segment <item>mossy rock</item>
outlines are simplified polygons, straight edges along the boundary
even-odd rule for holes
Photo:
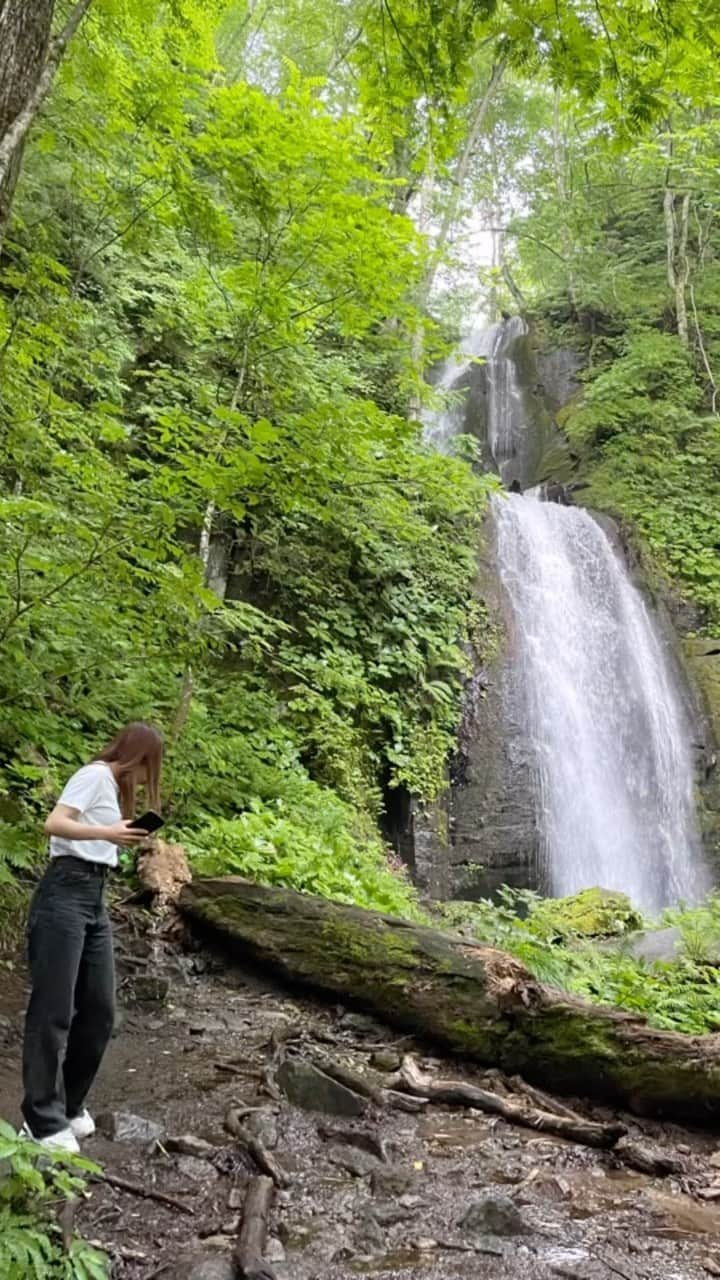
[[[564,898],[544,900],[533,910],[531,920],[533,926],[544,935],[554,934],[560,937],[575,936],[589,938],[618,936],[641,928],[643,924],[642,917],[624,893],[593,887]]]
[[[684,645],[685,656],[692,675],[704,696],[716,741],[720,744],[720,639],[694,637],[685,640]]]

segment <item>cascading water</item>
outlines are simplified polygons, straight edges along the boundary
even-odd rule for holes
[[[425,414],[424,433],[426,442],[439,452],[446,452],[452,438],[462,432],[466,408],[461,391],[466,391],[464,380],[473,363],[474,358],[489,354],[492,342],[491,336],[499,325],[489,330],[483,317],[479,317],[460,342],[457,353],[444,362],[439,371],[435,384],[435,390],[440,393],[457,392],[457,397],[450,406]]]
[[[511,495],[494,500],[499,571],[510,601],[537,774],[542,870],[546,889],[559,896],[596,884],[628,893],[635,904],[652,914],[680,899],[696,900],[707,889],[694,808],[694,781],[689,729],[671,663],[643,600],[601,526],[584,510],[540,501],[532,496]]]
[[[696,822],[691,734],[671,661],[642,597],[599,522],[582,509],[540,501],[535,491],[527,495],[512,494],[494,499],[499,573],[510,602],[528,714],[528,727],[536,771],[542,874],[546,889],[561,896],[595,884],[625,891],[638,906],[653,913],[682,898],[695,899],[707,888]],[[503,354],[488,363],[488,440],[498,472],[506,479],[508,463],[517,455],[522,399],[514,360]],[[507,327],[496,341],[500,352],[507,349]]]
[[[506,481],[517,478],[508,474],[517,456],[522,453],[528,428],[524,397],[516,373],[516,366],[511,354],[514,341],[525,334],[526,327],[521,317],[514,317],[503,324],[498,324],[488,331],[488,340],[485,346],[488,391],[487,422],[488,445],[498,473]]]
[[[653,915],[674,901],[698,899],[709,888],[695,816],[692,732],[681,689],[681,677],[664,635],[628,574],[624,559],[597,518],[579,508],[541,500],[544,491],[535,488],[522,495],[516,492],[493,498],[498,570],[507,600],[514,660],[512,680],[520,686],[539,837],[541,888],[558,896],[595,885],[625,891],[638,906]],[[486,449],[493,467],[508,485],[533,483],[537,445],[515,354],[526,330],[521,318],[470,335],[465,353],[485,357]],[[442,444],[464,427],[463,408],[455,407],[442,421]],[[456,365],[454,379],[464,385]]]

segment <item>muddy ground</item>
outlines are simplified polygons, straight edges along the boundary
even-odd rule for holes
[[[414,1280],[699,1280],[720,1275],[720,1147],[718,1137],[624,1117],[633,1135],[661,1141],[687,1167],[684,1173],[659,1179],[628,1169],[614,1155],[540,1135],[477,1112],[430,1107],[416,1116],[370,1104],[363,1117],[345,1118],[296,1108],[277,1092],[274,1072],[283,1057],[305,1061],[325,1055],[379,1079],[408,1048],[434,1075],[483,1081],[474,1068],[429,1056],[428,1047],[406,1041],[360,1014],[276,987],[266,976],[231,965],[223,956],[184,939],[160,941],[143,912],[125,908],[117,920],[120,1020],[91,1102],[95,1113],[128,1112],[160,1126],[160,1138],[92,1138],[83,1149],[112,1173],[175,1197],[180,1206],[165,1205],[99,1184],[77,1212],[77,1229],[109,1251],[115,1280],[227,1280],[245,1187],[255,1168],[245,1149],[223,1129],[231,1104],[256,1108],[245,1119],[289,1175],[289,1186],[276,1194],[267,1253],[277,1280]],[[19,1041],[26,984],[21,967],[1,975],[0,1010],[0,1115],[18,1124]],[[210,1158],[172,1152],[167,1137],[190,1134],[217,1148]],[[581,1102],[577,1108],[597,1119],[610,1119],[610,1112]]]

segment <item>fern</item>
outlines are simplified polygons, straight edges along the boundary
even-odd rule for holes
[[[107,1280],[109,1273],[106,1257],[82,1240],[73,1240],[68,1250],[64,1249],[60,1231],[52,1208],[79,1194],[85,1187],[81,1174],[95,1171],[96,1167],[89,1161],[59,1153],[50,1153],[35,1143],[20,1137],[10,1125],[0,1119],[0,1277],[4,1280]]]

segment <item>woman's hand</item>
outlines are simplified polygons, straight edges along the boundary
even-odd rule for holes
[[[96,837],[107,840],[118,845],[133,845],[148,839],[148,832],[138,828],[133,828],[132,820],[125,820],[106,828],[98,829],[102,832]]]
[[[59,803],[49,816],[45,824],[45,830],[48,835],[81,842],[102,840],[121,845],[130,845],[139,843],[148,838],[148,833],[138,828],[133,828],[132,821],[126,820],[105,827],[89,825],[78,821],[79,810]]]

